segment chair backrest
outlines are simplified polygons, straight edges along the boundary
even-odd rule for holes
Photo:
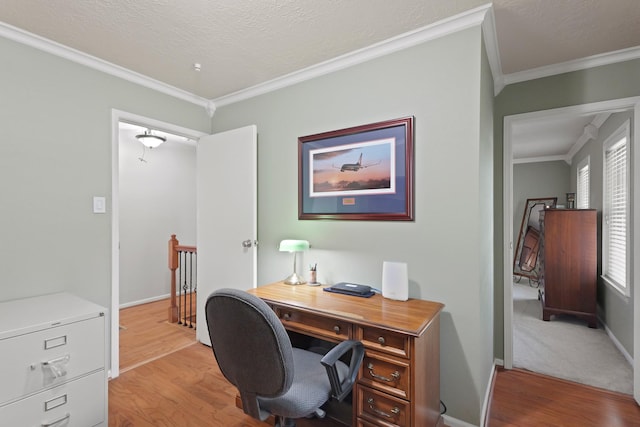
[[[257,397],[276,397],[282,395],[291,387],[294,371],[292,345],[284,327],[276,315],[264,301],[249,293],[234,289],[221,289],[214,292],[208,297],[205,307],[206,320],[212,345],[213,352],[222,373],[231,383],[237,387],[242,399],[244,412],[255,418],[265,420],[269,413],[260,410]]]

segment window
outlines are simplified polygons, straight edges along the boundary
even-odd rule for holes
[[[577,200],[576,207],[579,209],[589,209],[590,185],[590,157],[588,156],[578,164],[577,171]]]
[[[628,160],[629,144],[629,120],[624,125],[608,138],[604,144],[604,164],[603,171],[604,177],[603,224],[602,228],[603,234],[603,279],[626,296],[630,295],[627,277],[627,244],[629,203],[628,205],[629,187]]]

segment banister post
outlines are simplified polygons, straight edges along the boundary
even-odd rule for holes
[[[168,319],[170,323],[176,323],[178,320],[178,310],[176,302],[176,271],[178,267],[178,254],[176,247],[179,243],[175,234],[172,234],[170,239],[168,242],[168,266],[171,272],[171,280],[170,305],[168,315]]]

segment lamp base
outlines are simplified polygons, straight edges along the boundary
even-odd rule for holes
[[[303,277],[300,276],[294,272],[284,280],[284,283],[290,285],[298,285],[305,284],[306,282]]]

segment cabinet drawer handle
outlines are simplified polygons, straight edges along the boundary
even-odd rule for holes
[[[46,366],[57,365],[55,364],[65,363],[69,362],[70,358],[69,354],[66,355],[55,359],[52,359],[48,361],[42,362],[42,365]]]
[[[334,332],[337,334],[339,334],[341,329],[340,326],[336,325],[333,328]]]
[[[70,355],[68,353],[67,355],[54,359],[40,363],[46,368],[49,368],[55,379],[56,378],[60,378],[67,375],[67,365],[70,359]],[[32,371],[34,367],[32,364]]]
[[[378,339],[379,344],[384,345],[385,345],[386,341],[384,337],[380,336]]]
[[[393,407],[390,412],[392,413],[390,414],[375,407],[375,403],[373,398],[369,398],[367,401],[369,405],[369,408],[377,414],[377,415],[382,416],[388,418],[393,418],[397,416],[400,412],[400,409],[397,407]]]
[[[43,423],[42,422],[41,427],[50,427],[60,423],[70,418],[70,413],[67,413],[65,416],[49,423]]]
[[[400,373],[396,370],[391,374],[391,378],[376,374],[373,370],[374,369],[374,365],[372,363],[368,363],[367,367],[371,376],[375,379],[386,382],[394,382],[398,381],[400,377]]]

